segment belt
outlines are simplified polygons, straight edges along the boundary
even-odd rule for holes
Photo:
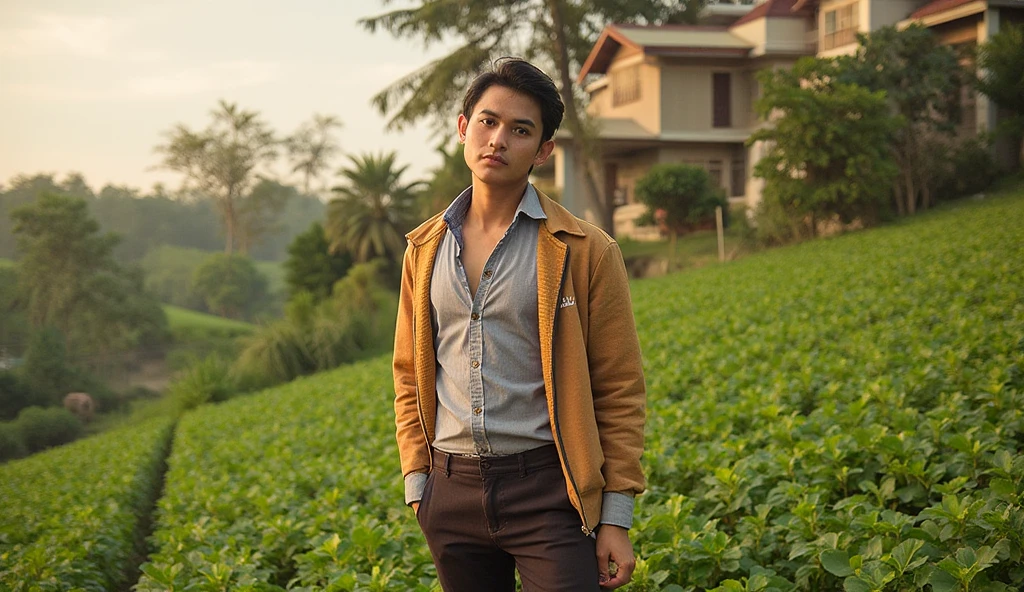
[[[447,475],[452,473],[477,475],[481,476],[514,473],[524,476],[529,472],[552,466],[559,466],[560,462],[555,444],[551,444],[515,454],[496,456],[468,456],[449,453],[433,448],[433,469],[442,471]]]

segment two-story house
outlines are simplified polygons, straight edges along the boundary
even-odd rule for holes
[[[654,26],[610,25],[605,28],[582,67],[579,78],[590,98],[588,112],[597,123],[600,158],[593,170],[604,201],[616,204],[616,233],[635,234],[631,221],[643,211],[633,195],[636,181],[655,163],[686,163],[704,166],[733,202],[754,206],[759,201],[763,184],[751,172],[762,155],[762,147],[745,145],[752,132],[762,124],[752,108],[759,93],[755,75],[761,69],[789,67],[802,56],[833,56],[856,51],[856,33],[868,33],[883,26],[919,22],[935,29],[945,43],[980,43],[999,30],[999,22],[1024,20],[1024,0],[763,0],[755,6],[712,4],[705,10],[697,26]],[[556,139],[554,182],[565,204],[578,215],[597,221],[586,197],[568,145],[568,133],[560,132]],[[994,128],[997,116],[981,96],[973,104],[968,118],[977,122],[969,132]]]

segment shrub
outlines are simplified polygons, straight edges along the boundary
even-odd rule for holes
[[[971,138],[963,141],[952,148],[948,156],[950,160],[946,177],[937,183],[939,199],[953,199],[977,193],[986,189],[991,185],[999,170],[990,151],[990,144],[986,139]]]
[[[653,166],[650,171],[637,181],[635,190],[638,200],[647,206],[648,210],[643,219],[648,223],[656,222],[672,235],[683,233],[714,221],[716,207],[722,207],[724,213],[729,207],[721,189],[714,187],[706,170],[698,166],[679,164],[662,164]]]
[[[14,422],[22,441],[29,452],[35,452],[70,442],[78,438],[83,432],[83,423],[69,411],[63,408],[52,408],[30,407],[20,412],[16,421]]]
[[[216,254],[209,257],[195,270],[193,278],[194,293],[201,296],[209,309],[219,315],[231,318],[251,318],[266,304],[268,281],[259,271],[251,258],[239,255]]]
[[[194,359],[192,363],[168,389],[168,394],[177,404],[179,410],[183,411],[192,409],[206,403],[225,401],[237,390],[231,378],[228,365],[217,356],[208,356],[201,360]]]
[[[21,410],[31,405],[31,394],[24,384],[14,372],[0,372],[0,420],[11,420],[15,418]]]
[[[19,431],[14,422],[0,422],[0,461],[4,461],[25,456],[27,452]]]

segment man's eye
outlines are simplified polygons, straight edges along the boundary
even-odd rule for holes
[[[489,126],[493,124],[495,120],[488,118],[483,118],[485,119],[481,119],[481,123],[482,123]]]
[[[529,134],[529,130],[523,127],[518,127],[514,129],[515,133],[519,134],[520,135],[527,135]]]

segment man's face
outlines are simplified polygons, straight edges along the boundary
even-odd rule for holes
[[[465,160],[475,178],[488,185],[503,186],[520,184],[526,180],[531,167],[544,164],[554,147],[552,139],[541,144],[542,126],[540,106],[534,99],[502,86],[492,85],[482,95],[468,118],[460,113],[458,124],[459,137],[465,144]]]

